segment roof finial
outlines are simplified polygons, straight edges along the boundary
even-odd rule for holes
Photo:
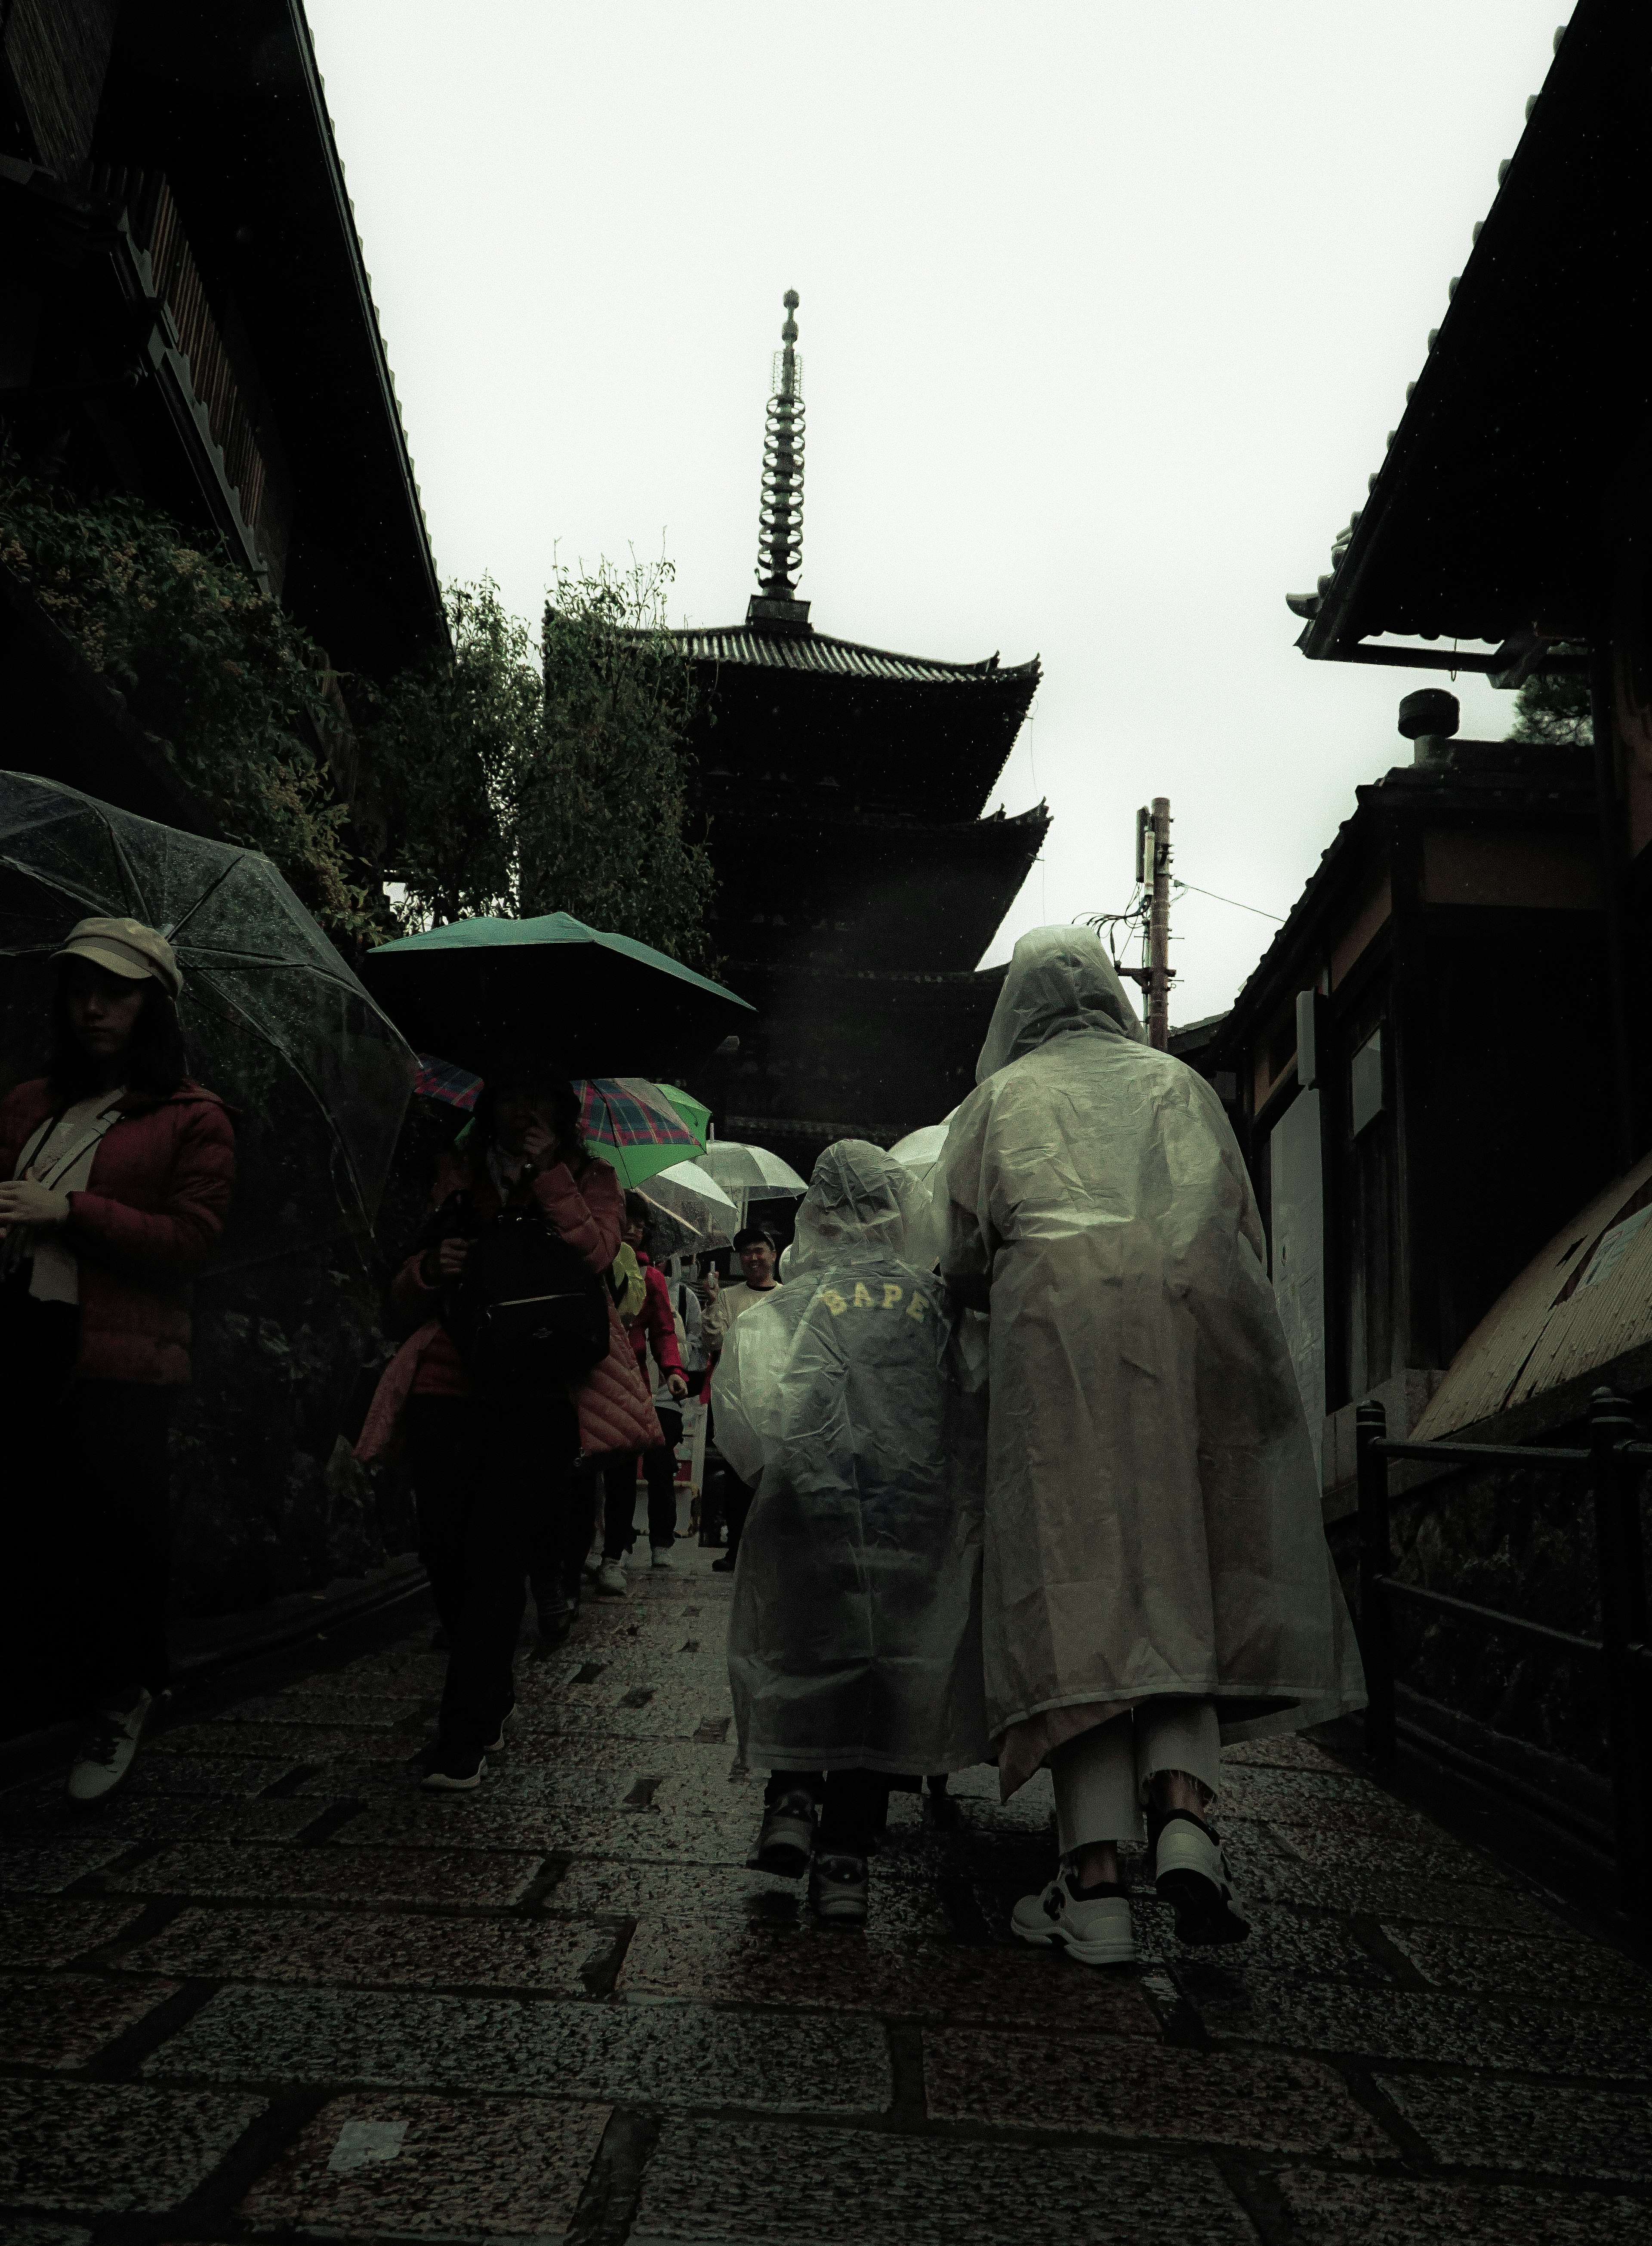
[[[808,604],[795,599],[796,581],[801,567],[805,432],[801,359],[796,350],[798,291],[786,289],[783,300],[786,314],[781,332],[782,348],[774,357],[773,386],[765,417],[758,575],[760,590],[749,605],[748,622],[807,629]]]

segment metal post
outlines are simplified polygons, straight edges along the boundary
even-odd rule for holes
[[[1391,1610],[1380,1584],[1391,1572],[1393,1564],[1389,1513],[1388,1460],[1375,1446],[1385,1436],[1386,1417],[1383,1405],[1370,1400],[1356,1406],[1356,1419],[1360,1563],[1359,1635],[1368,1698],[1365,1722],[1365,1751],[1370,1760],[1384,1766],[1394,1761],[1397,1742],[1394,1691]]]
[[[1592,1396],[1589,1435],[1591,1485],[1594,1506],[1619,1899],[1622,1909],[1635,1916],[1652,1916],[1652,1887],[1647,1863],[1651,1777],[1643,1648],[1647,1634],[1648,1608],[1635,1466],[1621,1447],[1635,1438],[1635,1423],[1625,1402],[1603,1387]]]
[[[1149,927],[1149,1044],[1160,1051],[1168,1049],[1169,916],[1170,811],[1168,799],[1156,798],[1152,802],[1151,831],[1152,843],[1152,898]]]

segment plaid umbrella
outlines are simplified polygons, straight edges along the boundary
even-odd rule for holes
[[[473,1110],[482,1087],[482,1079],[435,1056],[422,1053],[418,1056],[419,1072],[413,1086],[415,1093],[435,1098],[468,1113]]]
[[[704,1137],[679,1112],[663,1087],[648,1079],[628,1079],[577,1080],[575,1087],[581,1096],[581,1132],[587,1144],[612,1163],[624,1186],[634,1188],[670,1166],[704,1150]]]

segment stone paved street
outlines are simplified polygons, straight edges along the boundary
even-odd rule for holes
[[[108,1813],[69,1822],[44,1783],[4,1800],[0,2236],[42,2246],[253,2239],[655,2242],[656,2246],[1043,2246],[1054,2240],[1393,2246],[1416,2239],[1652,2240],[1652,1979],[1524,1883],[1305,1741],[1231,1753],[1224,1822],[1255,1927],[1246,1950],[1214,1961],[1179,1950],[1150,1894],[1139,1902],[1143,1966],[1098,1973],[1010,1943],[1007,1912],[1054,1861],[1047,1782],[1000,1808],[989,1770],[960,1780],[961,1828],[928,1830],[915,1797],[896,1795],[864,1934],[815,1928],[794,1885],[747,1871],[761,1790],[734,1762],[721,1648],[730,1584],[683,1546],[674,1574],[634,1574],[629,1600],[588,1609],[562,1654],[524,1665],[511,1741],[479,1798],[422,1798],[405,1766],[430,1725],[442,1668],[418,1608],[404,1637],[225,1706],[180,1709]]]

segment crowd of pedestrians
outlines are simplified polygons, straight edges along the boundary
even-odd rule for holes
[[[583,1140],[580,1095],[550,1056],[522,1043],[493,1055],[474,1114],[431,1178],[427,1215],[390,1289],[403,1338],[377,1385],[357,1455],[406,1460],[447,1671],[424,1786],[467,1793],[505,1745],[529,1585],[542,1649],[565,1638],[582,1594],[623,1597],[641,1478],[651,1567],[673,1564],[684,1405],[711,1401],[702,1535],[728,1533],[717,1568],[735,1576],[727,1656],[743,1758],[767,1778],[754,1861],[809,1884],[820,1918],[859,1923],[892,1788],[928,1785],[940,1816],[950,1773],[994,1761],[1006,1798],[1044,1767],[1053,1775],[1060,1861],[1050,1883],[1016,1908],[1015,1933],[1099,1965],[1135,1955],[1119,1848],[1145,1840],[1184,1940],[1220,1944],[1247,1933],[1215,1825],[1222,1741],[1313,1724],[1362,1701],[1358,1657],[1322,1534],[1312,1449],[1270,1286],[1256,1202],[1220,1101],[1195,1073],[1149,1045],[1101,943],[1071,929],[1040,930],[1018,944],[932,1188],[864,1140],[829,1146],[800,1204],[782,1279],[768,1231],[738,1233],[738,1280],[690,1285],[652,1260],[649,1207]],[[166,1676],[167,1402],[188,1373],[187,1281],[220,1237],[235,1184],[234,1120],[185,1070],[172,946],[133,920],[79,923],[54,959],[49,1070],[0,1102],[0,1317],[13,1467],[54,1501],[29,1508],[4,1620],[94,1711],[68,1790],[90,1803],[120,1782]]]

